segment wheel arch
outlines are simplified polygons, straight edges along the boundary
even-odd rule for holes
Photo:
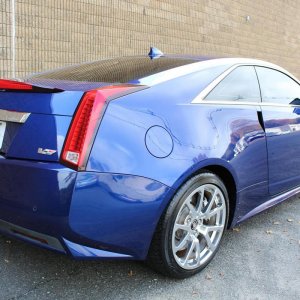
[[[213,173],[215,176],[213,177],[216,182],[216,177],[217,176],[224,184],[227,190],[230,209],[228,219],[228,228],[231,225],[236,207],[236,183],[234,175],[224,166],[216,164],[206,164],[197,169],[194,168],[194,172],[190,172],[184,179],[181,177],[180,185],[177,181],[176,190],[173,185],[171,200],[174,196],[178,198],[169,205],[170,202],[166,205],[158,223],[150,244],[147,259],[148,264],[164,274],[172,274],[165,267],[166,265],[170,266],[171,264],[170,256],[164,254],[166,258],[160,253],[166,253],[164,246],[167,241],[165,233],[169,231],[169,221],[173,214],[174,209],[178,203],[178,199],[180,200],[183,194],[186,190],[185,183],[189,188],[188,182],[198,183],[190,179],[202,173]],[[178,272],[175,277],[178,278],[183,278]],[[179,194],[177,194],[182,186],[183,188]],[[205,177],[197,176],[201,178],[205,179]],[[171,267],[174,272],[175,268]]]
[[[192,169],[188,171],[176,181],[176,182],[173,186],[173,196],[168,200],[170,201],[183,184],[193,177],[200,173],[205,171],[209,171],[213,173],[219,177],[223,181],[228,193],[229,203],[230,206],[228,224],[228,228],[230,228],[233,221],[237,203],[238,180],[234,170],[231,165],[227,162],[216,160],[208,160],[203,162]]]
[[[236,208],[236,201],[237,193],[236,184],[233,176],[229,170],[222,166],[216,165],[209,165],[211,166],[206,166],[204,170],[207,170],[213,173],[219,177],[223,182],[227,190],[230,209],[229,210],[228,225],[228,229],[231,226]]]

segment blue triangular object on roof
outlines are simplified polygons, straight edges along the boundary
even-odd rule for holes
[[[149,50],[148,56],[152,59],[160,57],[164,55],[163,52],[158,49],[159,48],[154,47],[150,47],[150,52]]]

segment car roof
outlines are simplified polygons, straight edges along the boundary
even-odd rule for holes
[[[221,66],[230,68],[234,65],[257,65],[272,68],[286,73],[293,78],[298,81],[298,80],[282,68],[274,64],[261,60],[245,58],[223,58],[204,56],[182,55],[165,55],[151,59],[147,56],[135,56],[121,57],[84,63],[65,67],[50,71],[36,74],[26,78],[25,81],[44,86],[56,86],[58,81],[73,82],[100,83],[126,83],[147,85],[151,86],[186,75],[206,69]]]
[[[28,78],[78,81],[97,82],[116,82],[125,83],[131,80],[148,76],[171,69],[208,59],[210,58],[205,57],[173,56],[164,56],[151,59],[147,56],[127,56],[123,57],[119,57],[83,63],[69,66],[33,75]]]

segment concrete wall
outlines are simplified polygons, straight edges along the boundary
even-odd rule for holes
[[[63,0],[0,0],[0,77],[20,77],[33,72],[43,71],[65,65],[104,58],[147,53],[150,45],[154,45],[166,53],[202,54],[216,56],[237,56],[259,58],[280,64],[300,78],[300,0],[192,0],[188,1],[170,0]]]

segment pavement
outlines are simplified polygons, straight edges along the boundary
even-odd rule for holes
[[[226,232],[219,252],[209,266],[199,274],[191,278],[183,280],[175,280],[164,277],[156,273],[140,262],[118,261],[75,261],[68,257],[0,236],[0,299],[129,299],[161,299],[165,300],[181,299],[244,299],[300,299],[300,197],[294,197],[288,201],[244,223],[239,227]]]

